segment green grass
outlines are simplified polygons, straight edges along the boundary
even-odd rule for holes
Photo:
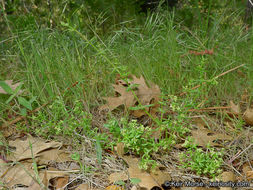
[[[155,14],[149,16],[144,24],[134,28],[130,27],[120,31],[116,31],[103,42],[98,37],[94,36],[89,38],[90,43],[97,47],[100,52],[98,52],[85,41],[80,36],[74,32],[53,30],[37,28],[18,33],[12,41],[12,47],[4,52],[5,60],[2,66],[3,73],[7,73],[13,69],[15,70],[7,78],[13,78],[24,82],[28,96],[35,95],[44,103],[57,95],[65,95],[66,102],[71,102],[75,99],[84,99],[89,106],[87,107],[97,106],[101,101],[100,97],[110,93],[110,84],[113,80],[115,75],[114,68],[104,57],[108,58],[112,64],[117,63],[127,67],[128,72],[138,75],[142,75],[147,79],[157,83],[163,90],[167,94],[174,94],[182,92],[184,86],[188,85],[190,80],[194,80],[196,85],[198,84],[199,76],[198,66],[202,60],[201,56],[188,55],[181,57],[190,50],[202,51],[206,49],[214,48],[214,55],[205,55],[205,62],[203,67],[205,74],[205,79],[210,79],[223,72],[244,63],[247,65],[240,70],[247,76],[238,80],[238,72],[231,73],[219,79],[217,87],[207,87],[207,92],[214,103],[220,103],[223,98],[228,97],[238,96],[246,84],[251,84],[251,78],[250,74],[252,57],[251,32],[247,33],[243,31],[243,24],[239,25],[236,23],[239,18],[232,22],[233,27],[227,29],[217,22],[210,30],[210,35],[201,37],[201,30],[192,31],[177,24],[171,15],[159,13]],[[70,90],[65,90],[76,82],[80,82]],[[14,63],[9,67],[4,67],[4,64]]]

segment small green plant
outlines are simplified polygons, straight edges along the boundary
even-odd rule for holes
[[[192,139],[188,138],[183,145],[183,146],[187,148],[187,150],[185,153],[181,153],[180,156],[180,160],[183,168],[189,168],[193,171],[195,171],[198,175],[205,174],[203,175],[208,175],[214,178],[219,174],[221,173],[221,169],[220,168],[223,162],[222,155],[223,157],[223,151],[224,150],[216,152],[214,148],[211,148],[208,144],[206,152],[202,148],[198,148],[196,144],[194,144]]]
[[[128,121],[126,118],[122,118],[120,122],[115,119],[110,120],[105,126],[109,129],[109,131],[112,135],[112,139],[110,145],[113,148],[117,143],[121,142],[125,144],[126,151],[130,151],[135,153],[141,157],[140,167],[143,169],[148,169],[149,167],[153,168],[156,166],[156,162],[152,158],[152,154],[163,151],[168,150],[175,145],[179,138],[177,137],[183,137],[190,130],[183,126],[183,122],[186,116],[182,114],[178,115],[179,120],[174,120],[170,118],[168,119],[162,119],[156,122],[159,124],[158,127],[154,128],[140,124],[135,120]],[[160,134],[160,137],[157,137],[153,134],[158,134],[156,133]]]
[[[138,178],[130,178],[130,183],[133,185],[135,185],[141,182],[142,181]],[[126,182],[122,180],[119,180],[115,182],[116,185],[120,185],[125,187],[126,183]]]
[[[76,153],[71,154],[71,159],[77,162],[79,165],[81,169],[84,174],[89,173],[91,171],[91,167],[87,166],[81,161],[81,157],[79,153],[75,152]]]
[[[81,101],[77,100],[74,103],[73,107],[67,106],[62,97],[57,96],[53,102],[48,105],[47,109],[39,111],[30,117],[32,124],[30,128],[20,125],[19,128],[20,130],[24,130],[46,138],[53,138],[59,136],[73,137],[73,139],[79,140],[82,138],[87,138],[95,141],[94,139],[98,140],[102,147],[106,146],[108,141],[108,136],[105,134],[99,133],[99,129],[91,126],[92,118],[91,114],[87,113],[88,112],[83,111],[83,105]]]

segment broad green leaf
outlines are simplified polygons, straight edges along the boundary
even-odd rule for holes
[[[21,88],[22,86],[22,84],[20,84],[15,90],[11,96],[10,96],[6,102],[7,105],[17,94]]]
[[[30,110],[32,110],[32,108],[31,103],[24,98],[22,97],[18,97],[18,100],[19,104],[23,105],[24,107]]]
[[[3,90],[8,94],[13,94],[13,91],[11,87],[4,81],[0,81],[0,88],[1,86]]]

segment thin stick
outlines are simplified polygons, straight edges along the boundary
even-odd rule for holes
[[[1,129],[2,129],[9,126],[14,124],[26,118],[26,116],[20,116],[15,119],[11,121],[6,123],[7,124],[3,124],[0,128]],[[44,104],[41,106],[27,113],[29,114],[37,112],[48,104],[47,102],[46,104]]]
[[[241,64],[243,65],[240,65],[225,72],[220,74],[221,75],[219,75],[214,78],[218,78],[224,75],[237,69],[243,66],[245,66],[245,64]]]
[[[220,107],[215,107],[201,108],[197,110],[211,110],[224,109],[229,109],[232,107],[228,106],[224,106]],[[192,109],[188,111],[194,110],[195,109]]]
[[[231,69],[220,74],[213,78],[216,79],[229,73],[243,66],[245,66],[245,64],[241,64],[243,65],[240,65]],[[200,86],[206,84],[206,82],[203,82],[203,83],[196,86],[190,89],[193,90],[199,88]],[[187,92],[183,92],[179,94],[179,96],[183,96],[183,95],[187,94]]]

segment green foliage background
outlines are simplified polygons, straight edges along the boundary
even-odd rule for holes
[[[67,22],[80,29],[89,31],[92,30],[99,34],[104,34],[112,29],[119,28],[121,27],[120,23],[129,21],[135,18],[135,22],[130,22],[134,25],[144,17],[140,17],[140,6],[145,0],[89,0],[85,1],[81,0],[59,0],[55,1],[49,0],[7,0],[0,6],[4,8],[11,23],[19,29],[22,22],[24,28],[35,22],[38,26],[42,27],[43,26],[52,28],[61,26],[59,22]],[[178,22],[182,22],[188,27],[205,24],[208,27],[215,18],[215,14],[219,13],[223,9],[228,7],[228,5],[234,5],[231,7],[246,7],[240,0],[227,1],[211,0],[213,1],[205,0],[180,0],[175,8],[176,18]],[[2,27],[3,29],[3,19],[1,19]],[[95,28],[89,26],[94,24]],[[162,7],[166,9],[166,6]]]

